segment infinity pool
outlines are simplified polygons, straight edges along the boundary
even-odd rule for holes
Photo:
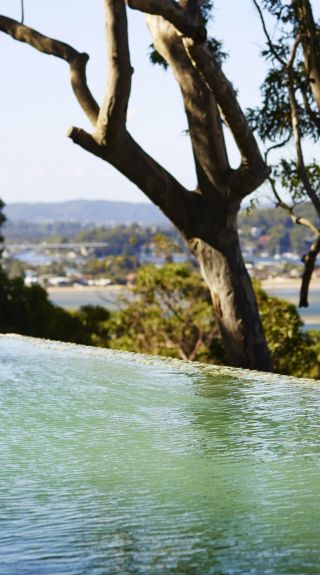
[[[19,337],[1,336],[0,341],[0,426],[1,440],[0,465],[0,575],[115,575],[153,575],[320,574],[320,386],[317,382],[204,366]]]

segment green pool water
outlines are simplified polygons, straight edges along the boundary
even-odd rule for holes
[[[153,575],[320,574],[320,385],[316,382],[221,368],[210,368],[184,363],[18,337],[2,336],[0,340],[0,575],[81,575],[138,574]]]

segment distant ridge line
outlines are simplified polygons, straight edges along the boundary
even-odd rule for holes
[[[5,207],[4,212],[8,220],[14,222],[21,221],[37,223],[52,223],[60,221],[73,222],[79,222],[83,224],[93,223],[97,225],[102,225],[106,226],[126,224],[157,225],[168,225],[169,221],[155,205],[146,203],[138,203],[102,200],[68,200],[70,201],[52,202],[23,202],[8,204]]]

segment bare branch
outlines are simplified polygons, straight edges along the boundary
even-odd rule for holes
[[[24,11],[24,0],[21,0],[21,24],[25,23],[24,22],[24,16],[25,18]]]
[[[299,88],[302,95],[305,110],[309,116],[309,117],[317,129],[318,131],[319,137],[320,135],[320,115],[315,112],[312,108],[309,101],[305,82],[300,82],[299,84]]]
[[[289,213],[291,219],[295,224],[304,226],[311,230],[316,236],[320,235],[320,229],[315,226],[311,221],[306,218],[300,217],[295,215],[293,209],[294,211],[294,206],[290,206],[283,201],[280,196],[276,188],[275,182],[273,178],[269,176],[268,180],[271,186],[273,192],[277,200],[277,205],[282,208]]]
[[[190,39],[183,39],[184,45],[195,67],[200,73],[206,84],[213,93],[226,123],[229,127],[241,154],[242,159],[242,163],[239,169],[234,171],[232,179],[233,183],[234,191],[238,190],[239,195],[245,195],[249,193],[264,181],[267,176],[269,171],[262,157],[255,138],[244,113],[239,105],[234,88],[223,72],[218,62],[206,45],[197,43]]]
[[[289,70],[293,68],[294,63],[298,47],[301,42],[304,35],[300,34],[295,38],[295,39],[292,47],[290,56],[288,61],[286,65],[287,70]]]
[[[115,149],[100,145],[95,138],[83,130],[76,128],[72,128],[68,135],[74,143],[79,145],[84,149],[112,165],[145,193],[164,213],[178,228],[187,237],[196,233],[196,223],[199,219],[199,212],[201,208],[201,195],[187,190],[164,168],[160,165],[138,145],[128,132],[124,133],[121,142],[121,146]]]
[[[228,195],[226,175],[230,169],[226,149],[220,116],[214,96],[205,84],[202,78],[194,66],[185,50],[182,39],[178,37],[176,29],[162,18],[148,15],[147,23],[152,36],[154,46],[164,59],[168,62],[179,85],[183,98],[195,160],[198,181],[201,191],[205,194],[207,189],[210,194],[215,187],[223,195]]]
[[[271,151],[281,148],[287,144],[291,138],[292,133],[288,133],[290,134],[282,141],[276,144],[274,144],[267,148],[264,154],[264,158],[266,163],[267,163],[268,156]]]
[[[130,61],[127,24],[126,8],[124,0],[104,0],[106,34],[108,50],[108,81],[106,95],[104,102],[99,114],[95,138],[101,145],[108,146],[115,146],[120,140],[125,131],[128,104],[131,88],[131,78],[133,71]]]
[[[62,42],[43,35],[33,29],[5,16],[0,16],[0,30],[18,41],[26,43],[43,53],[57,57],[64,60],[69,63],[70,67],[72,88],[80,105],[94,126],[98,116],[99,107],[92,95],[87,85],[86,78],[86,65],[89,58],[87,54],[78,52],[68,44]]]
[[[268,31],[262,10],[257,0],[252,0],[258,12],[263,30],[266,38],[267,44],[270,50],[274,56],[277,61],[283,66],[286,66],[286,62],[280,56],[275,48],[274,44]]]
[[[98,118],[99,109],[88,88],[85,79],[85,66],[88,59],[88,55],[79,53],[69,45],[43,35],[38,32],[7,17],[0,16],[0,30],[44,53],[58,57],[68,62],[70,66],[72,86],[79,102],[95,126],[97,122],[97,132],[93,136],[81,129],[71,128],[69,136],[73,141],[91,153],[109,162],[140,188],[181,230],[190,229],[190,223],[193,217],[196,221],[196,205],[200,196],[190,193],[181,185],[163,168],[142,150],[127,132],[125,128],[126,112],[130,90],[132,69],[130,65],[127,41],[127,28],[124,0],[105,0],[106,26],[108,35],[110,72],[107,96]],[[121,141],[121,146],[116,146],[117,151],[115,154],[115,145]]]
[[[129,7],[149,14],[161,16],[169,22],[183,35],[194,39],[198,41],[204,41],[206,38],[206,28],[202,25],[196,24],[194,18],[173,0],[126,0],[126,2]]]

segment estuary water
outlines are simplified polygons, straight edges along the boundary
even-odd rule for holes
[[[123,299],[130,299],[130,290],[123,288],[116,288],[112,286],[106,288],[49,288],[48,291],[50,300],[57,305],[72,310],[78,309],[84,305],[98,305],[106,307],[112,310],[117,309],[123,305]],[[299,313],[305,324],[305,329],[320,329],[320,288],[311,284],[309,295],[309,308],[298,308]],[[269,295],[275,296],[288,301],[297,306],[299,301],[299,284],[292,287],[288,287],[274,284],[265,288]]]
[[[319,574],[320,550],[320,387],[318,382],[188,363],[11,336],[0,336],[0,405],[1,409],[0,494],[0,575],[180,575],[295,574],[304,575]]]

